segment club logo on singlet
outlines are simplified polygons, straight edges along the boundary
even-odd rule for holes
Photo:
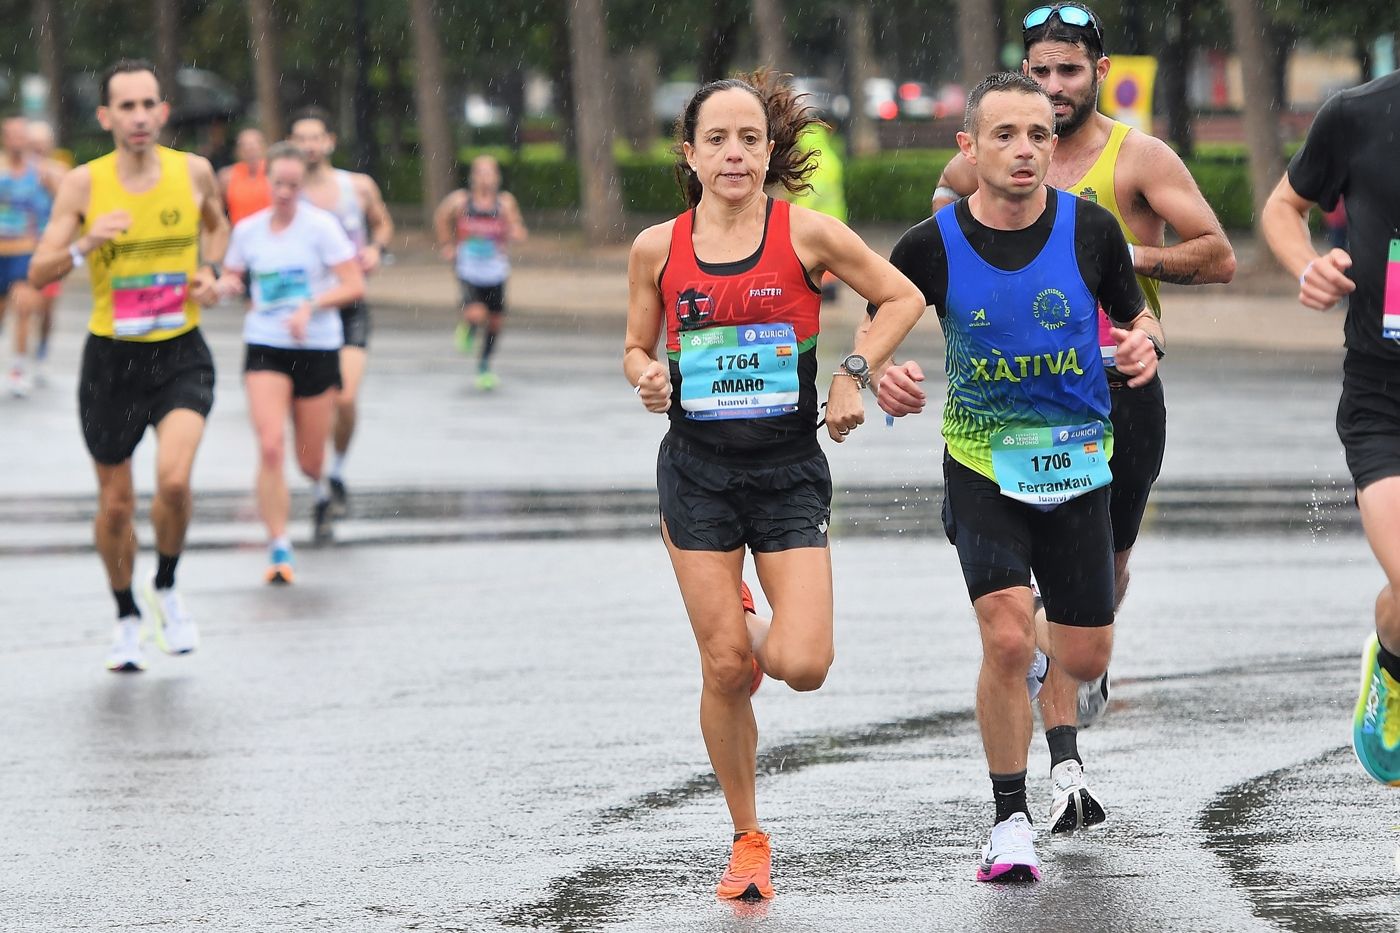
[[[1084,187],[1079,193],[1080,198],[1094,203],[1098,203],[1098,195],[1096,190],[1091,187]]]
[[[1039,292],[1033,302],[1032,309],[1036,319],[1046,330],[1056,330],[1064,326],[1070,318],[1070,305],[1067,296],[1060,290],[1053,288],[1046,288]]]
[[[685,331],[705,327],[712,319],[714,311],[712,297],[694,289],[687,289],[678,296],[675,309],[679,330]]]
[[[160,216],[161,223],[165,226],[174,226],[178,224],[181,218],[181,212],[176,208],[170,208],[161,211]]]

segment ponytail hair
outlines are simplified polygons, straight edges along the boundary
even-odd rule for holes
[[[685,159],[683,143],[695,144],[698,114],[703,103],[716,93],[727,90],[743,90],[753,95],[763,108],[766,119],[766,135],[774,144],[763,183],[765,187],[780,183],[789,193],[798,194],[812,190],[809,178],[816,169],[814,158],[821,154],[817,149],[799,150],[799,139],[808,126],[825,125],[818,117],[816,109],[806,104],[807,95],[798,93],[773,69],[761,69],[750,74],[709,82],[698,89],[675,123],[676,142],[671,151],[676,158],[674,173],[689,208],[695,207],[701,199],[703,187]]]

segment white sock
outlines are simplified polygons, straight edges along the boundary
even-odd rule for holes
[[[269,544],[269,550],[283,549],[289,551],[292,549],[290,537],[284,534],[271,540]]]
[[[348,455],[348,451],[344,452],[337,452],[334,454],[331,468],[328,474],[328,478],[340,481],[343,479],[343,469]]]
[[[311,482],[317,504],[318,503],[328,501],[330,497],[329,479],[324,476]]]

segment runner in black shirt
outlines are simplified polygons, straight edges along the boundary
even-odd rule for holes
[[[1109,487],[1115,438],[1103,355],[1131,388],[1154,380],[1161,332],[1134,275],[1129,250],[1115,218],[1103,208],[1042,184],[1055,146],[1053,105],[1043,89],[1027,76],[1007,73],[990,76],[972,91],[959,146],[978,175],[977,192],[910,230],[895,247],[891,263],[912,280],[938,312],[947,343],[943,523],[957,552],[984,644],[976,706],[997,814],[976,878],[982,881],[1030,880],[1041,876],[1025,799],[1026,761],[1033,723],[1025,679],[1038,645],[1074,681],[1091,681],[1105,671],[1111,651],[1114,616],[1114,572]],[[916,415],[928,401],[919,364],[909,361],[886,368],[879,382],[879,406],[892,416]],[[1075,827],[1103,821],[1102,811],[1081,786],[1072,799]],[[1031,573],[1042,587],[1048,623],[1037,633]],[[1098,333],[1100,306],[1113,323],[1107,352]]]
[[[1145,300],[1132,269],[1131,258],[1115,217],[1102,208],[1087,209],[1081,205],[1076,215],[1075,252],[1081,274],[1090,291],[1101,295],[1104,308],[1123,309],[1118,318],[1130,321],[1142,310]],[[966,197],[954,204],[958,225],[975,250],[991,265],[1006,272],[1021,269],[1034,259],[1046,244],[1056,217],[1056,199],[1048,198],[1046,211],[1025,230],[996,230],[978,223],[971,215]],[[922,292],[926,300],[942,314],[948,282],[947,258],[936,219],[929,218],[905,232],[892,251],[891,260]]]
[[[1400,136],[1400,73],[1394,73],[1334,96],[1320,109],[1306,139],[1266,204],[1261,227],[1276,257],[1299,281],[1302,304],[1323,311],[1351,295],[1344,325],[1346,352],[1337,422],[1367,537],[1389,581],[1376,600],[1376,634],[1366,640],[1361,690],[1354,717],[1353,741],[1358,759],[1369,774],[1380,782],[1400,787],[1400,593],[1400,385],[1400,184],[1395,177]],[[1350,252],[1335,248],[1320,256],[1313,247],[1305,219],[1314,205],[1333,210],[1341,197],[1346,201]]]

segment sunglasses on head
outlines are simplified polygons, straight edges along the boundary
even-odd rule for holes
[[[1091,28],[1094,32],[1101,50],[1103,46],[1103,36],[1096,18],[1093,13],[1082,7],[1071,4],[1056,4],[1034,8],[1023,18],[1023,32],[1045,24],[1054,15],[1064,24],[1075,27]]]

